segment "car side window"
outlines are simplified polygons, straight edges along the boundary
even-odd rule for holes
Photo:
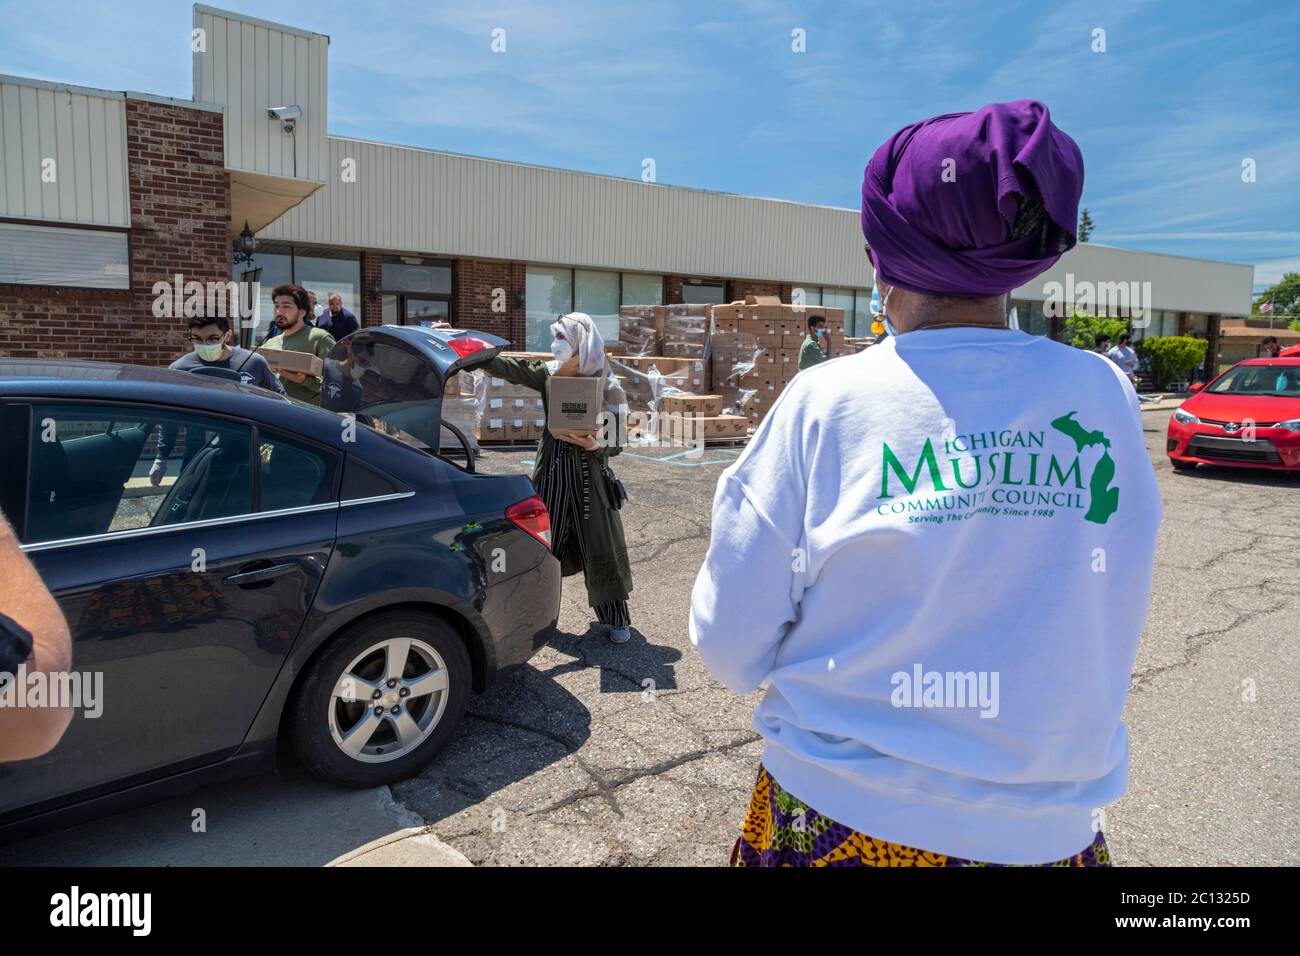
[[[168,411],[123,407],[51,404],[33,406],[29,453],[25,543],[36,543],[252,513],[251,428],[244,425]]]
[[[336,475],[341,455],[267,430],[260,430],[259,435],[260,491],[260,510],[264,512],[327,503],[335,500]]]

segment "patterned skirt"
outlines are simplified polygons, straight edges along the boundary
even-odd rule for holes
[[[782,788],[761,764],[742,832],[732,850],[730,865],[748,867],[798,867],[845,866],[890,867],[956,867],[1007,866],[947,856],[873,838],[824,817]],[[1069,858],[1035,866],[1066,867],[1107,867],[1111,865],[1108,850],[1103,836],[1099,831],[1091,845]]]

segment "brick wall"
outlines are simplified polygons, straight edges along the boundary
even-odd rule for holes
[[[360,321],[363,326],[374,326],[382,324],[382,297],[377,297],[372,302],[371,291],[381,279],[381,271],[382,257],[380,253],[365,249],[362,253],[361,266],[361,310]]]
[[[522,263],[497,260],[457,259],[455,266],[455,287],[452,315],[453,322],[460,327],[477,329],[509,339],[515,349],[525,348],[525,309],[516,302],[524,294],[526,265]]]
[[[229,190],[224,167],[222,114],[130,99],[126,100],[126,135],[132,227],[130,237],[131,267],[129,292],[0,285],[0,356],[97,359],[148,365],[167,364],[186,348],[183,318],[154,317],[154,282],[172,282],[179,271],[187,282],[228,282],[231,277],[231,244],[229,234]]]
[[[666,275],[664,283],[664,300],[665,304],[679,304],[683,303],[683,277],[675,275]]]
[[[727,283],[727,292],[728,301],[742,300],[748,295],[778,296],[784,302],[790,302],[788,290],[791,286],[776,282],[762,282],[750,280],[732,280]]]

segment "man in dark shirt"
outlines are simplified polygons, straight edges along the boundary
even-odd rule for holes
[[[318,323],[318,327],[328,332],[337,341],[354,332],[359,328],[359,322],[353,313],[343,307],[341,297],[338,293],[331,293],[328,300],[328,309]]]
[[[188,320],[192,350],[171,363],[169,369],[189,372],[201,367],[230,369],[238,372],[241,384],[255,386],[283,395],[285,391],[280,381],[264,358],[255,352],[234,345],[228,320],[224,317],[193,317]],[[166,472],[166,460],[172,450],[178,431],[177,427],[168,425],[160,428],[155,458],[148,473],[153,486],[159,486]],[[187,449],[187,459],[198,450],[198,443],[192,443],[195,447]]]

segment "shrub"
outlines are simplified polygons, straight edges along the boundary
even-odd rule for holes
[[[1074,313],[1065,321],[1063,341],[1076,347],[1092,350],[1096,348],[1096,337],[1103,334],[1110,336],[1113,345],[1117,344],[1119,336],[1129,330],[1127,320],[1094,316],[1084,313]]]
[[[1135,344],[1135,350],[1152,375],[1153,385],[1157,390],[1164,390],[1172,380],[1186,377],[1203,363],[1209,344],[1208,340],[1192,337],[1168,336],[1143,338]]]

